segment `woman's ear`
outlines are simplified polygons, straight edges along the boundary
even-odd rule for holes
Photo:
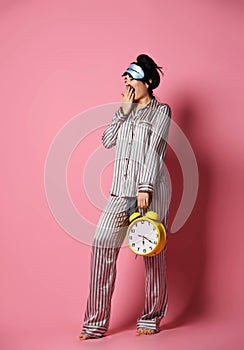
[[[149,84],[145,82],[146,87],[148,88],[149,86]],[[151,84],[152,83],[152,79],[149,79],[149,83]]]

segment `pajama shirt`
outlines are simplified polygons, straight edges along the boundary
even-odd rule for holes
[[[90,271],[90,288],[82,331],[92,337],[102,337],[108,329],[111,310],[111,300],[115,285],[116,271],[116,263],[119,251],[124,240],[129,222],[129,215],[136,209],[135,205],[138,192],[148,192],[150,196],[150,205],[148,209],[157,212],[167,231],[170,199],[170,192],[167,180],[164,163],[165,159],[168,133],[170,124],[171,114],[170,108],[167,104],[161,103],[154,97],[148,105],[138,110],[135,103],[128,116],[124,115],[121,107],[116,111],[110,124],[103,133],[102,138],[103,145],[107,148],[116,147],[116,152],[112,185],[110,191],[110,196],[97,225],[92,248]],[[145,303],[143,313],[137,320],[137,328],[145,328],[159,331],[159,325],[167,310],[168,300],[166,278],[166,267],[165,263],[167,244],[162,252],[156,256],[144,257],[146,279],[145,284]]]

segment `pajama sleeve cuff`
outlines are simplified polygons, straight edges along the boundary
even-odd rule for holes
[[[138,192],[146,192],[153,193],[153,191],[154,189],[152,184],[144,184],[140,183],[138,186]]]
[[[128,116],[123,114],[122,107],[121,107],[116,111],[114,119],[120,121],[125,121],[123,120],[127,119]]]

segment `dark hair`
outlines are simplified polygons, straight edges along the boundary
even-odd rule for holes
[[[159,71],[163,77],[164,73],[161,69],[163,68],[157,65],[152,58],[145,54],[141,54],[137,56],[137,62],[133,62],[140,66],[143,70],[145,74],[145,76],[141,81],[145,82],[149,85],[148,89],[149,93],[152,97],[153,93],[152,90],[158,87],[160,83],[160,76]]]

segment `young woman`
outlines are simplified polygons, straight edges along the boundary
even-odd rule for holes
[[[81,340],[102,337],[106,333],[109,324],[111,305],[111,300],[114,288],[116,273],[116,262],[120,248],[125,237],[129,215],[136,209],[135,202],[139,210],[146,209],[156,211],[167,229],[170,194],[164,167],[164,162],[171,115],[170,108],[167,104],[159,102],[153,95],[153,89],[157,88],[160,82],[161,69],[148,55],[140,54],[135,62],[131,63],[124,73],[125,90],[122,94],[122,105],[116,112],[111,123],[106,129],[102,137],[103,144],[107,149],[116,145],[116,155],[112,185],[110,192],[110,197],[100,218],[97,227],[92,248],[91,261],[90,292],[88,298],[83,327],[80,337]],[[159,325],[166,312],[168,300],[167,294],[165,260],[166,246],[160,254],[148,257],[144,257],[146,277],[145,290],[145,305],[141,316],[137,320],[137,334],[153,334],[160,331]]]

